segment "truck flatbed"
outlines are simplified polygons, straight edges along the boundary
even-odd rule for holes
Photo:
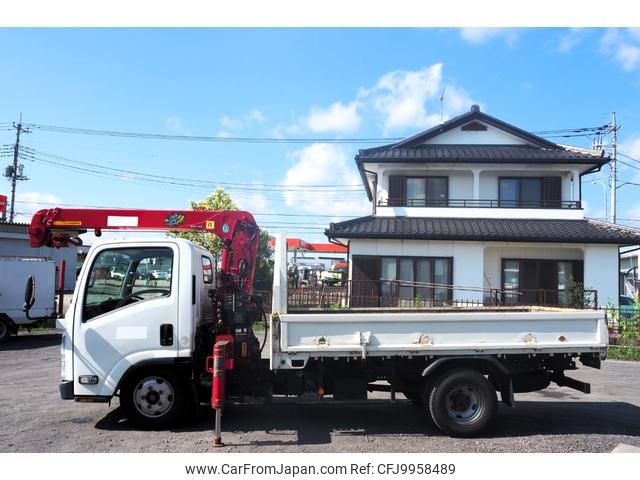
[[[292,361],[318,357],[418,356],[442,355],[507,354],[571,354],[605,352],[608,344],[608,335],[603,312],[597,311],[554,308],[498,309],[493,307],[486,309],[462,309],[465,311],[448,311],[444,310],[413,312],[387,310],[351,313],[338,312],[288,313],[275,316],[272,320],[272,340],[274,360],[272,368],[291,368]]]

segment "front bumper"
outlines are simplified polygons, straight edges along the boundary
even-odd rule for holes
[[[70,400],[74,399],[73,381],[64,381],[64,380],[59,383],[59,388],[60,394],[62,399],[66,400]]]

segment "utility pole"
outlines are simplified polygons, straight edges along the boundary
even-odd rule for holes
[[[20,143],[20,136],[22,132],[26,133],[30,133],[30,130],[22,128],[22,114],[20,114],[20,119],[18,124],[13,123],[13,127],[16,129],[16,142],[14,146],[13,164],[8,166],[5,170],[4,176],[9,178],[11,182],[11,201],[9,218],[9,222],[13,222],[15,214],[15,200],[16,186],[18,181],[28,180],[28,177],[23,175],[23,166],[18,164]]]
[[[611,173],[611,222],[615,224],[616,222],[616,202],[617,180],[617,131],[618,127],[616,121],[616,114],[617,113],[613,112],[612,117],[612,150]]]

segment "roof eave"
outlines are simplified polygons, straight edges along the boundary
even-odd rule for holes
[[[340,239],[370,239],[425,240],[462,241],[500,241],[518,243],[533,243],[531,242],[544,243],[599,244],[607,244],[625,246],[638,245],[634,242],[611,239],[581,238],[556,238],[534,237],[515,237],[517,238],[502,236],[474,236],[470,235],[460,236],[450,235],[446,236],[408,235],[398,235],[367,233],[350,233],[325,230],[325,235],[329,238]]]
[[[517,127],[478,110],[472,110],[425,131],[389,146],[391,148],[396,148],[406,146],[411,146],[425,141],[447,131],[475,120],[483,122],[520,138],[529,143],[545,148],[561,149],[560,146],[543,138],[528,132]]]
[[[540,163],[551,164],[555,163],[566,164],[591,164],[597,166],[602,166],[610,161],[610,157],[598,157],[575,159],[570,159],[555,158],[547,159],[533,158],[511,159],[508,162],[498,158],[449,158],[427,159],[423,157],[399,158],[401,157],[374,157],[368,158],[366,157],[356,156],[356,162],[359,168],[365,163],[493,163],[510,164],[533,163]]]
[[[373,201],[373,195],[369,187],[369,183],[366,176],[365,170],[363,165],[360,161],[360,156],[358,153],[355,157],[357,167],[361,177],[363,184],[364,184],[366,193],[369,200],[369,201]]]

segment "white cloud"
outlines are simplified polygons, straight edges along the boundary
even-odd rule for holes
[[[416,128],[425,128],[435,125],[440,122],[440,98],[444,88],[443,120],[447,120],[454,114],[468,110],[471,104],[475,103],[462,88],[451,85],[446,85],[443,81],[443,63],[437,63],[415,71],[393,71],[382,76],[373,88],[360,90],[359,99],[365,99],[371,102],[373,109],[382,116],[382,120],[385,130],[400,129],[409,127]]]
[[[239,209],[247,211],[253,213],[258,213],[265,212],[269,210],[269,203],[267,197],[263,194],[257,193],[256,193],[241,197],[238,197],[237,202]]]
[[[570,28],[567,33],[560,36],[557,48],[557,52],[558,51],[562,53],[567,53],[571,51],[578,45],[582,42],[585,36],[586,32],[584,28]]]
[[[515,28],[498,28],[476,27],[460,28],[460,35],[463,40],[474,45],[479,45],[487,43],[491,40],[500,38],[505,40],[510,46],[513,46],[517,40],[522,30]]]
[[[613,58],[624,70],[629,71],[633,70],[640,65],[640,34],[637,29],[629,29],[625,30],[613,29],[609,29],[603,36],[600,43],[602,52],[613,57]]]
[[[317,107],[313,107],[307,120],[307,126],[313,132],[318,132],[322,133],[327,132],[352,132],[358,129],[361,123],[361,118],[358,112],[358,102],[353,101],[346,105],[338,101],[334,103],[326,109],[322,109]]]
[[[254,109],[247,114],[245,118],[249,122],[262,124],[266,121],[264,114],[260,111],[256,109]]]
[[[341,216],[346,214],[357,215],[363,215],[370,212],[370,205],[363,190],[354,191],[339,187],[323,189],[319,188],[300,188],[299,185],[362,185],[359,175],[348,160],[346,152],[339,146],[331,144],[313,144],[293,154],[295,162],[285,174],[282,185],[291,189],[284,192],[284,198],[287,206],[305,212]]]
[[[623,142],[620,143],[619,147],[619,151],[637,160],[640,160],[640,135],[627,139]]]
[[[266,120],[265,115],[260,110],[254,109],[238,118],[236,118],[226,115],[220,118],[219,122],[224,131],[237,131],[253,127],[258,124],[263,124]]]
[[[182,134],[186,131],[183,125],[181,120],[178,116],[174,115],[168,115],[165,120],[165,129],[176,132]]]
[[[378,122],[385,131],[409,128],[413,129],[430,127],[439,123],[441,119],[440,97],[445,89],[442,120],[446,121],[452,116],[468,110],[475,101],[461,88],[450,83],[446,83],[443,78],[443,63],[437,63],[417,70],[398,70],[389,72],[380,77],[374,86],[360,88],[355,98],[346,104],[338,100],[326,108],[312,107],[308,116],[300,119],[289,125],[279,124],[271,131],[275,138],[283,138],[308,132],[321,133],[346,133],[355,131],[361,126],[364,114]]]
[[[282,124],[278,124],[275,128],[272,129],[272,134],[275,138],[279,139],[286,138],[287,136],[300,134],[303,130],[302,126],[299,124],[286,125]]]
[[[221,118],[219,122],[220,124],[223,128],[231,130],[238,129],[242,128],[242,124],[243,125],[241,121],[225,115]]]
[[[19,222],[30,222],[34,213],[42,209],[47,209],[59,206],[62,204],[62,200],[56,195],[44,192],[16,192],[16,201],[14,221]],[[7,210],[7,219],[9,214],[9,207]]]

